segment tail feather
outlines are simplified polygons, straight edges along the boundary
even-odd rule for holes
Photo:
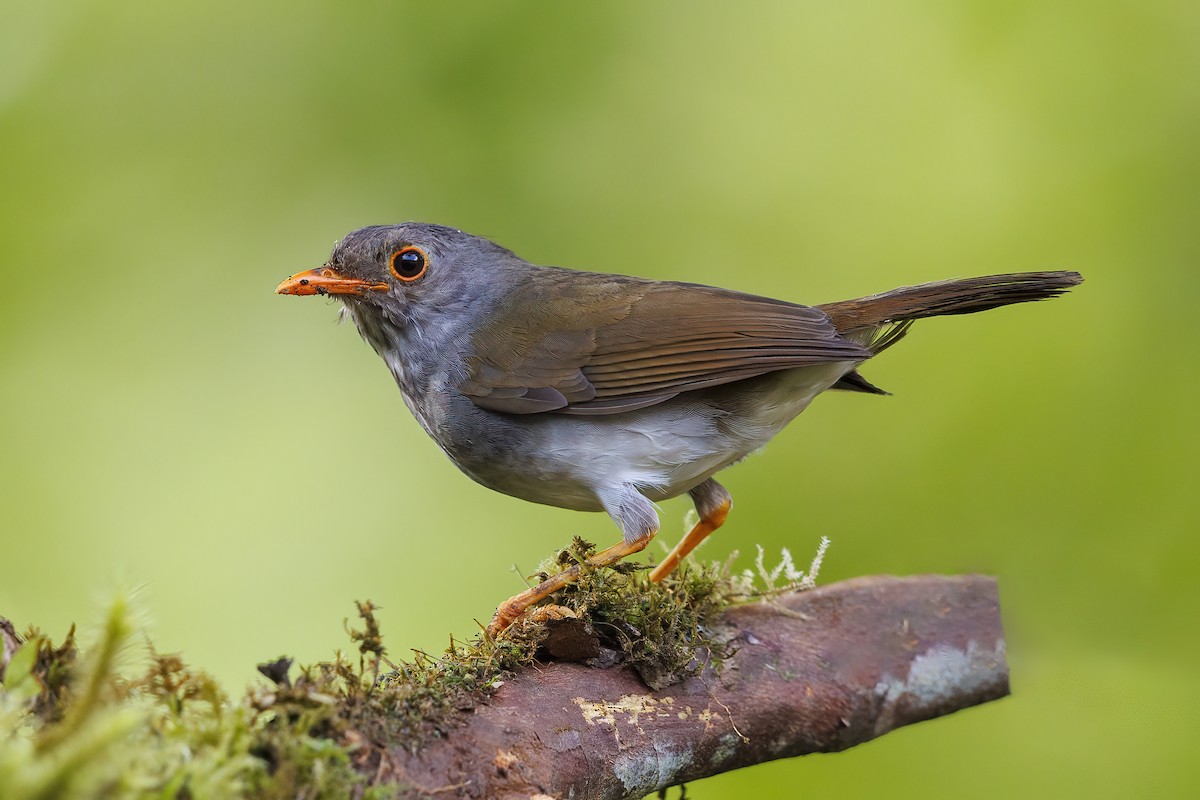
[[[936,282],[900,288],[881,294],[817,306],[827,314],[841,335],[861,342],[876,354],[902,338],[913,320],[935,316],[972,313],[1011,304],[1054,298],[1083,281],[1079,273],[1068,271],[1054,271],[998,275]]]
[[[891,393],[873,384],[869,381],[856,370],[852,370],[840,378],[831,388],[833,389],[866,393],[886,396],[892,394]]]

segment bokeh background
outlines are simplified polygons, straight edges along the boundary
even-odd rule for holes
[[[1000,577],[1015,694],[1007,700],[901,731],[847,753],[777,763],[692,785],[690,797],[838,795],[856,797],[1173,796],[1196,784],[1198,559],[1196,305],[1200,277],[1200,12],[1194,2],[666,3],[93,2],[6,3],[0,56],[0,614],[61,634],[74,619],[87,624],[120,586],[136,588],[155,644],[217,674],[233,692],[256,678],[253,664],[284,652],[312,662],[347,644],[342,625],[356,597],[376,600],[394,656],[472,634],[538,561],[577,533],[604,544],[616,536],[608,519],[527,504],[486,491],[457,473],[410,417],[383,366],[327,301],[273,296],[283,276],[320,264],[337,238],[358,225],[416,219],[448,223],[498,240],[535,262],[704,282],[816,304],[939,278],[1031,269],[1079,268],[1088,282],[1065,300],[925,323],[865,373],[895,397],[826,395],[759,456],[723,474],[738,508],[704,552],[812,551],[821,534],[833,538],[823,580],[866,574],[983,571]],[[664,540],[679,536],[686,500],[664,504]]]

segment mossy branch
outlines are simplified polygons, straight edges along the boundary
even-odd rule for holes
[[[711,669],[661,691],[650,691],[631,667],[599,669],[571,663],[551,663],[523,670],[461,720],[462,724],[414,756],[397,742],[381,748],[375,768],[378,781],[413,786],[404,797],[444,796],[482,798],[640,798],[656,790],[773,759],[847,749],[902,726],[1006,696],[1008,675],[995,581],[983,576],[864,577],[778,598],[773,603],[738,606],[723,612],[718,623],[732,651],[718,676]]]
[[[420,652],[413,662],[388,662],[372,604],[358,604],[363,629],[350,631],[363,657],[308,666],[291,680],[287,658],[262,667],[274,685],[255,688],[239,701],[226,697],[209,677],[186,667],[178,657],[153,652],[144,678],[116,675],[112,654],[131,644],[131,627],[119,602],[95,642],[78,656],[72,635],[58,648],[35,630],[22,637],[0,619],[0,797],[29,799],[68,794],[77,797],[305,797],[637,798],[665,787],[772,759],[848,748],[898,727],[1006,695],[1007,675],[995,582],[983,577],[865,578],[741,605],[749,578],[732,574],[728,564],[690,565],[663,584],[650,584],[643,575],[602,569],[588,575],[498,639],[456,644],[438,658]]]

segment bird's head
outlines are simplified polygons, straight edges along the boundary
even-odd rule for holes
[[[353,231],[335,246],[329,259],[323,266],[291,276],[276,288],[277,294],[329,296],[343,303],[343,315],[350,318],[364,338],[385,361],[406,394],[417,394],[420,383],[448,367],[460,370],[476,324],[509,292],[529,265],[507,250],[487,240],[444,226],[410,222],[396,225],[372,226]]]
[[[411,317],[419,306],[438,308],[457,306],[493,281],[495,275],[488,275],[489,267],[518,261],[512,253],[487,240],[447,227],[423,223],[408,222],[396,225],[369,226],[353,231],[336,245],[329,259],[323,266],[293,275],[276,287],[276,293],[294,295],[327,295],[354,306],[373,306],[390,316]]]
[[[527,265],[511,252],[487,240],[446,226],[411,222],[396,225],[370,226],[353,231],[337,244],[325,265],[289,277],[276,288],[277,294],[329,296],[342,302],[362,336],[383,356],[404,349],[406,360],[413,358],[410,344],[415,340],[425,349],[443,347],[462,338],[472,319],[479,319]]]

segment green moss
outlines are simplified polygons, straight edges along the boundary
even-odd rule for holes
[[[743,576],[732,574],[731,561],[707,563],[687,559],[661,583],[651,582],[645,567],[630,563],[614,569],[587,570],[582,578],[554,595],[551,603],[567,608],[594,627],[603,646],[619,653],[621,661],[633,665],[651,688],[662,688],[698,672],[708,663],[719,669],[727,649],[710,627],[720,612],[750,595]],[[550,565],[543,565],[543,576],[584,560],[593,551],[593,545],[577,538],[570,549],[564,551]]]

